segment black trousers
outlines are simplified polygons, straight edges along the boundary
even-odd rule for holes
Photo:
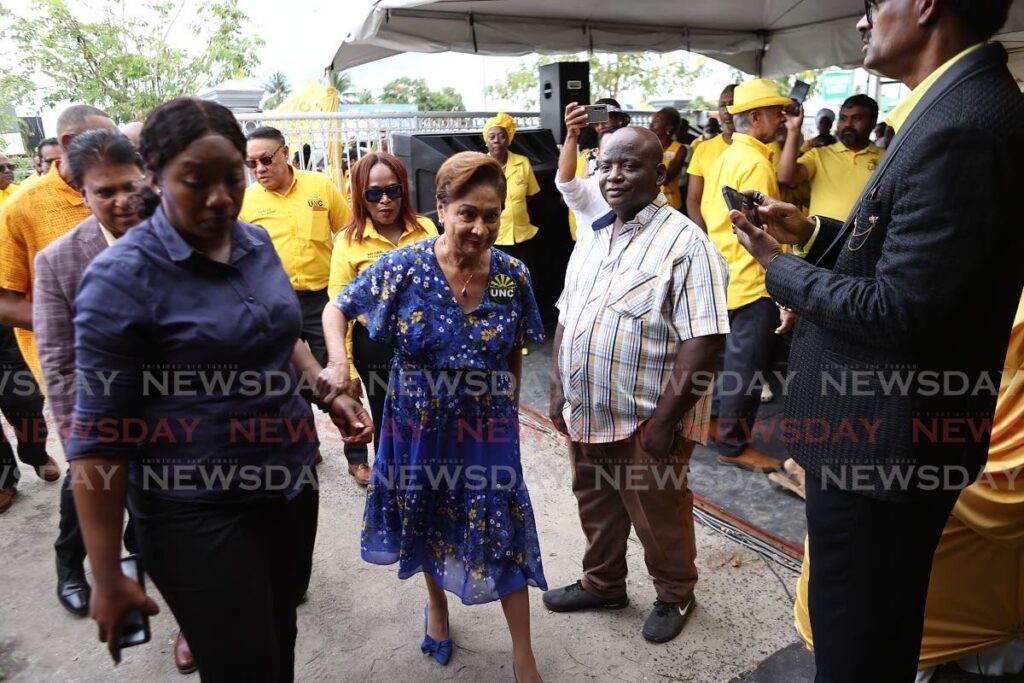
[[[308,587],[317,526],[319,493],[310,486],[289,502],[282,497],[263,497],[240,502],[216,503],[169,501],[155,498],[133,488],[129,495],[144,567],[172,611],[191,648],[204,683],[240,682],[290,682],[294,680],[294,649],[297,631],[297,606]]]
[[[806,507],[810,561],[808,599],[817,670],[815,683],[913,683],[917,674],[926,598],[934,552],[960,491],[917,492],[906,502],[886,502],[831,487],[822,489],[822,481],[808,474],[806,482]]]
[[[61,486],[59,509],[59,533],[54,545],[57,576],[59,581],[64,581],[70,578],[84,579],[84,562],[87,555],[71,487],[71,473],[69,469],[66,473]],[[123,536],[123,540],[126,550],[130,553],[139,552],[132,518],[130,512]]]
[[[383,420],[383,415],[390,378],[390,369],[394,351],[390,346],[373,340],[364,326],[357,322],[353,324],[353,363],[363,382],[375,427],[374,442],[375,449],[379,448],[380,436]]]
[[[0,326],[0,410],[17,435],[17,456],[25,464],[38,467],[47,463],[48,457],[45,448],[48,432],[43,412],[43,397],[35,380],[23,359],[10,326]],[[11,445],[0,428],[0,489],[15,488],[21,475]]]
[[[326,288],[321,290],[296,292],[299,300],[302,313],[302,329],[300,338],[307,342],[314,356],[322,367],[327,364],[327,353],[322,324],[322,314],[329,299]]]
[[[778,343],[774,330],[779,326],[779,309],[769,298],[762,298],[729,312],[731,332],[727,335],[724,364],[715,393],[716,413],[718,420],[717,448],[720,455],[739,456],[748,446],[760,403],[760,387],[755,381],[757,373],[766,373],[771,369]]]

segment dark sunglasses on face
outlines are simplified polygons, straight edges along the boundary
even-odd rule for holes
[[[0,164],[0,173],[7,171],[14,172],[16,167],[12,164]]]
[[[376,203],[380,201],[385,194],[392,200],[396,200],[402,198],[404,194],[403,186],[399,184],[394,184],[383,188],[373,187],[364,190],[364,196],[367,201],[371,203]]]
[[[272,165],[274,158],[278,152],[287,145],[280,145],[273,153],[254,159],[245,158],[245,164],[249,169],[254,170],[257,168],[257,163],[265,167]]]

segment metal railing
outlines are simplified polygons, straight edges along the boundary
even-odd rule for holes
[[[484,124],[496,112],[382,112],[369,114],[363,113],[288,113],[262,112],[258,113],[240,113],[235,115],[246,134],[263,125],[276,127],[283,133],[293,155],[293,163],[300,168],[328,173],[334,177],[339,186],[343,185],[340,169],[347,169],[348,165],[368,153],[375,151],[391,151],[394,133],[481,131]],[[518,128],[541,128],[539,112],[506,112],[515,119]],[[648,126],[653,113],[647,111],[630,112],[633,125]]]

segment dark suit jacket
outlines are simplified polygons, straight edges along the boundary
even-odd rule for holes
[[[47,396],[63,442],[65,438],[65,430],[70,426],[74,408],[75,366],[74,335],[74,302],[83,273],[91,261],[108,246],[97,220],[93,215],[37,254],[35,261],[35,278],[33,286],[33,325]]]
[[[800,315],[789,362],[793,378],[787,398],[788,427],[801,430],[789,442],[790,454],[813,475],[842,488],[885,499],[903,499],[911,491],[933,488],[947,475],[953,484],[967,485],[986,461],[989,438],[985,420],[990,422],[1013,317],[1024,286],[1024,227],[1022,217],[1021,165],[1024,161],[1024,99],[1006,66],[1006,51],[993,43],[962,58],[933,85],[903,125],[846,224],[823,219],[819,235],[805,260],[789,255],[777,258],[766,273],[766,287],[775,301]],[[946,378],[957,385],[946,392],[940,383]]]

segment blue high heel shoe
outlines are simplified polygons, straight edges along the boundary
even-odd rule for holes
[[[423,654],[428,654],[441,665],[447,665],[450,661],[453,649],[453,642],[450,637],[444,640],[438,641],[427,635],[428,610],[429,605],[424,606],[424,637],[420,647]],[[450,636],[450,622],[446,622],[449,632]]]

